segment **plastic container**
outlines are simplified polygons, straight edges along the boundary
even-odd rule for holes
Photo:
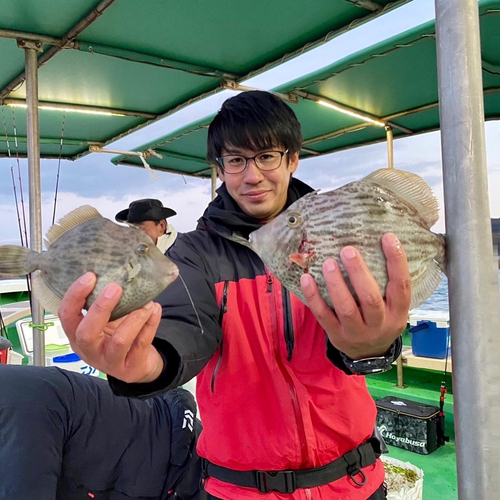
[[[423,500],[423,488],[424,474],[423,470],[408,462],[404,462],[384,455],[381,458],[382,462],[389,465],[399,467],[403,469],[407,469],[415,472],[417,479],[414,485],[410,487],[403,485],[397,487],[397,481],[389,481],[389,488],[387,498],[387,500]]]
[[[415,356],[441,359],[445,359],[451,352],[449,321],[449,313],[438,311],[416,311],[410,315],[410,331],[412,338],[412,351]]]
[[[11,348],[8,352],[7,360],[7,364],[14,365],[22,365],[23,363],[24,356],[23,355],[18,353],[12,349]]]
[[[58,356],[50,358],[50,365],[58,367],[62,369],[79,373],[85,375],[99,377],[100,373],[98,370],[90,366],[84,361],[75,353],[70,353],[62,356]]]

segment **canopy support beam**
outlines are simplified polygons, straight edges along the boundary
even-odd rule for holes
[[[345,0],[348,2],[353,4],[358,7],[363,8],[372,12],[377,12],[382,9],[382,6],[370,0]]]
[[[313,150],[309,148],[303,147],[301,147],[301,151],[303,151],[314,156],[316,156],[320,155],[320,152]]]
[[[441,135],[444,185],[451,328],[457,452],[458,488],[460,500],[476,499],[497,500],[500,487],[500,365],[498,358],[500,347],[500,304],[497,263],[493,259],[484,130],[484,101],[482,83],[478,6],[477,0],[435,0]]]
[[[65,46],[69,42],[65,42],[63,39],[34,33],[17,31],[13,30],[3,29],[0,28],[0,38],[4,38],[36,42],[43,44],[57,46]]]
[[[181,71],[197,75],[221,79],[225,78],[236,79],[241,75],[236,75],[230,72],[225,71],[189,63],[182,61],[170,59],[141,52],[128,50],[120,48],[98,44],[94,44],[90,42],[76,41],[73,48],[84,52],[122,59],[138,63],[147,64],[159,67]]]
[[[393,170],[394,166],[394,154],[393,135],[393,131],[391,127],[389,126],[385,126],[387,142],[388,156],[388,168]]]
[[[57,160],[61,157],[58,155],[43,155],[43,159],[52,159]],[[7,152],[0,152],[0,158],[11,158]],[[18,155],[20,159],[25,159],[27,158],[27,154],[23,153],[20,152]],[[62,159],[72,161],[72,157],[65,157],[64,155],[60,158]]]
[[[165,167],[167,168],[161,167],[151,166],[150,168],[156,171],[175,174],[185,176],[198,178],[207,178],[207,176],[202,174],[210,172],[210,168],[204,169],[200,171],[192,173],[184,172],[171,168]],[[143,168],[143,165],[126,160],[117,160],[115,159],[111,161],[114,165],[123,165],[140,168]]]
[[[92,145],[99,146],[103,144],[98,141],[91,141],[83,139],[70,139],[63,137],[63,145],[70,146],[83,146]],[[39,144],[58,145],[62,142],[60,137],[58,138],[39,138]],[[28,143],[28,138],[26,137],[16,137],[17,143]],[[0,143],[4,142],[5,138],[0,137]]]
[[[171,69],[185,72],[197,75],[216,78],[220,79],[225,78],[236,79],[242,76],[226,71],[158,56],[142,52],[131,50],[89,42],[74,40],[68,41],[64,39],[33,33],[2,29],[0,27],[0,38],[6,38],[24,41],[31,41],[39,43],[39,48],[43,45],[50,45],[61,48],[81,51],[86,53],[95,54],[127,60],[133,62]]]
[[[171,157],[172,158],[200,163],[207,165],[207,162],[205,158],[202,158],[173,152],[169,151],[159,148],[154,148],[154,150],[161,154],[163,156]]]
[[[362,130],[368,126],[367,122],[362,124],[354,125],[350,127],[346,127],[342,129],[305,140],[302,145],[307,145],[338,137],[345,134]],[[425,105],[383,117],[381,119],[389,124],[393,123],[391,120],[407,116],[439,107],[439,102],[438,102]],[[492,88],[484,90],[484,95],[496,94],[500,93],[500,88]],[[337,150],[335,149],[327,151],[330,153]],[[411,134],[416,134],[413,130]],[[344,151],[346,148],[342,148]],[[324,152],[320,153],[324,155]]]
[[[65,41],[64,45],[53,46],[41,55],[37,60],[37,68],[40,67],[51,59],[67,45],[71,45],[74,39],[97,19],[108,8],[117,0],[103,0],[96,6],[63,36],[61,40]],[[8,96],[13,91],[23,84],[26,78],[26,72],[23,72],[14,79],[2,89],[0,91],[0,100]],[[30,40],[37,44],[41,43],[40,41]],[[36,48],[41,48],[41,44],[39,47]]]
[[[85,114],[121,116],[133,117],[149,119],[155,119],[159,115],[140,111],[126,110],[115,108],[77,104],[57,102],[47,101],[39,101],[38,105],[39,109],[57,110],[68,112],[72,112]],[[0,99],[0,106],[2,104],[14,107],[26,107],[26,100],[15,98],[7,98],[3,99]]]
[[[338,102],[331,99],[304,91],[297,90],[290,93],[296,95],[304,99],[319,103],[343,113],[366,121],[367,123],[383,127],[388,126],[410,135],[414,132],[407,128],[386,120],[383,118],[359,110]]]
[[[31,249],[36,252],[42,252],[42,231],[41,198],[40,157],[39,132],[38,97],[38,79],[37,48],[31,46],[32,42],[28,42],[25,51],[25,65],[27,102],[28,162],[29,183],[30,241]],[[42,327],[44,323],[44,311],[36,296],[32,293],[31,300],[32,324],[41,326],[39,328],[33,327],[33,365],[38,366],[45,366],[45,333]],[[31,274],[32,280],[41,272],[36,271]]]
[[[223,80],[221,83],[221,87],[224,89],[234,91],[239,91],[243,92],[261,90],[253,87],[242,85],[237,82],[233,80]],[[298,101],[297,97],[291,94],[283,94],[271,91],[266,91],[275,95],[283,100],[293,103],[297,103]]]

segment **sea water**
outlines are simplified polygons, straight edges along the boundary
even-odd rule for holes
[[[449,312],[448,293],[448,282],[447,277],[443,275],[441,282],[432,296],[423,304],[417,310],[425,310],[440,311]],[[500,269],[499,271],[498,277],[499,279],[499,287],[500,285]]]

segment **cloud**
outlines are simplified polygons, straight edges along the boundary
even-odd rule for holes
[[[210,201],[210,182],[201,180],[178,190],[166,189],[161,187],[147,192],[138,189],[134,192],[129,192],[120,197],[112,197],[106,196],[92,197],[82,196],[72,192],[60,193],[57,206],[57,219],[77,207],[86,204],[92,205],[100,211],[103,216],[113,220],[116,213],[121,210],[128,207],[129,203],[137,199],[146,197],[160,199],[164,205],[176,209],[177,215],[168,220],[181,232],[189,231],[194,229],[197,221]],[[43,211],[45,215],[44,222],[45,227],[50,225],[51,210],[52,204],[50,200],[44,200]]]
[[[160,185],[154,190],[145,191],[138,187],[133,192],[129,191],[120,196],[87,196],[74,192],[62,192],[58,194],[57,204],[56,221],[77,207],[89,204],[99,210],[102,215],[114,221],[114,217],[117,212],[127,207],[131,201],[145,197],[154,198],[162,200],[163,204],[177,210],[177,215],[168,220],[180,233],[195,229],[197,220],[203,213],[211,198],[211,186],[208,180],[191,179],[188,185],[181,189],[164,188]],[[0,205],[0,210],[2,214],[3,226],[0,236],[0,244],[19,244],[20,239],[15,206],[13,202]],[[53,205],[53,194],[45,192],[42,199],[42,234],[45,235],[52,223]],[[29,213],[27,213],[28,224],[29,226]],[[28,203],[25,210],[29,212]]]

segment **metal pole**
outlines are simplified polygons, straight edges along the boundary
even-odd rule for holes
[[[393,131],[391,127],[389,126],[385,126],[387,140],[388,158],[388,168],[393,169],[394,167],[394,157],[393,136]]]
[[[404,388],[404,384],[403,365],[403,360],[402,353],[397,359],[397,383],[396,387],[400,388]]]
[[[457,449],[458,491],[460,500],[497,500],[500,489],[500,365],[498,359],[500,348],[500,301],[498,285],[498,271],[493,264],[492,239],[488,194],[484,130],[484,118],[478,7],[477,0],[435,0],[441,133],[446,217],[447,250],[450,305],[450,327],[452,334],[453,383]]]
[[[217,196],[216,192],[217,182],[217,167],[215,166],[211,166],[211,192],[212,198],[210,199],[214,200]]]
[[[38,77],[37,50],[28,47],[25,52],[27,119],[29,186],[30,232],[31,249],[37,252],[42,252],[41,188],[40,175],[39,121],[38,108]],[[45,331],[33,327],[33,360],[35,366],[45,366]],[[42,325],[44,321],[44,310],[33,293],[31,302],[32,316],[33,325]],[[31,276],[36,276],[38,271]]]

